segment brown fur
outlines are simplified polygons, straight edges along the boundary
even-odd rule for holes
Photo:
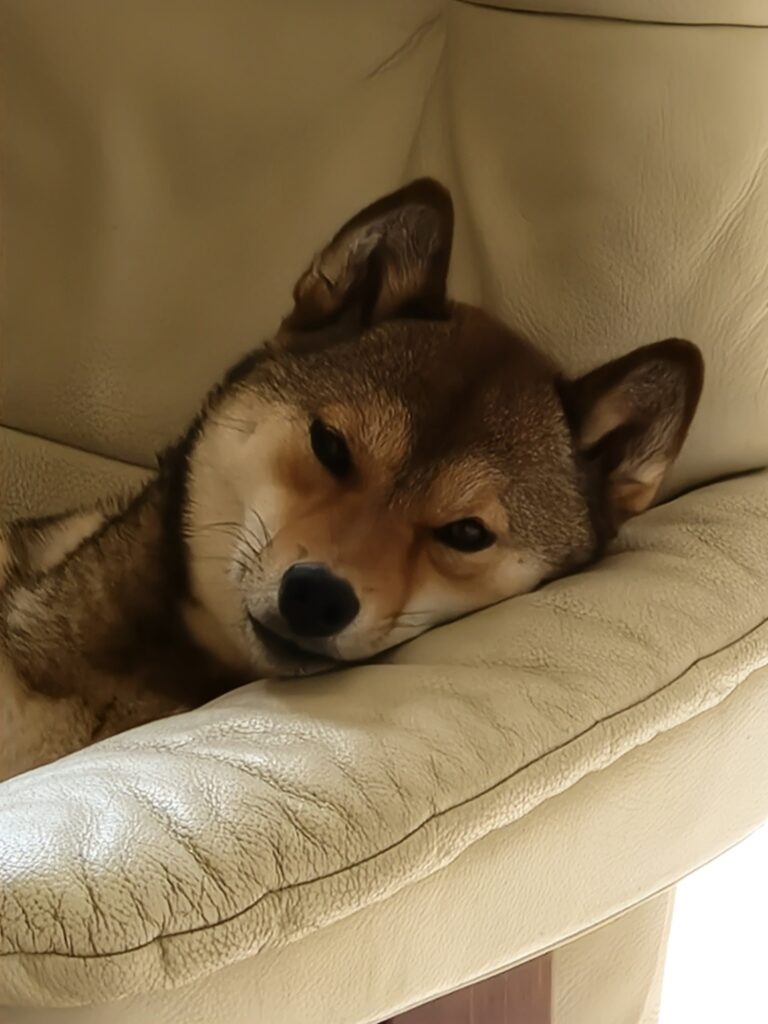
[[[423,179],[358,213],[317,257],[295,287],[295,305],[273,342],[245,357],[212,392],[182,440],[162,457],[158,477],[134,497],[68,516],[12,524],[0,541],[0,687],[8,696],[1,724],[0,779],[132,725],[197,704],[259,673],[291,675],[371,656],[430,627],[533,587],[594,558],[624,518],[647,507],[684,439],[702,387],[701,358],[691,344],[674,340],[641,349],[572,382],[533,346],[478,309],[448,301],[444,293],[453,226],[450,197],[438,184]],[[331,636],[296,635],[282,616],[279,593],[287,569],[307,563],[320,563],[351,585],[360,605],[355,619]],[[349,468],[340,479],[319,462],[310,442],[310,424],[319,418],[341,436],[349,451]],[[483,551],[462,553],[443,542],[441,528],[464,519],[481,520],[495,537]]]

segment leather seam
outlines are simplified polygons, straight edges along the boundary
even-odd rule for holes
[[[575,12],[571,11],[550,11],[527,8],[523,6],[513,7],[477,0],[454,0],[468,6],[505,13],[536,17],[607,22],[623,25],[645,25],[653,27],[686,28],[699,28],[768,29],[768,24],[747,22],[687,21],[675,21],[658,19],[634,18],[627,16]]]
[[[679,682],[700,665],[742,643],[768,623],[768,615],[734,640],[696,658],[682,671],[652,693],[598,719],[590,725],[483,789],[460,801],[429,816],[408,832],[392,843],[363,858],[323,874],[262,893],[255,901],[214,923],[207,923],[181,930],[157,935],[133,946],[106,952],[73,953],[56,951],[13,950],[0,951],[0,957],[17,956],[36,958],[52,957],[67,960],[99,960],[133,954],[166,941],[217,929],[239,919],[252,911],[268,898],[277,896],[341,876],[345,873],[370,863],[403,845],[428,825],[494,792],[524,772],[583,738],[596,729],[643,705]],[[739,688],[740,684],[706,710],[712,710]],[[663,731],[667,733],[685,722],[680,722]],[[690,721],[703,712],[698,712],[684,721]],[[472,842],[461,853],[468,851],[476,843]],[[649,741],[641,741],[634,749]],[[623,753],[610,764],[621,759]],[[406,881],[401,889],[410,884]],[[745,678],[750,678],[755,669]]]
[[[152,471],[155,467],[133,461],[117,456],[108,454],[68,442],[59,440],[41,433],[22,428],[0,421],[0,431],[18,435],[58,447],[68,449],[76,453],[115,463],[134,469],[146,471]]]

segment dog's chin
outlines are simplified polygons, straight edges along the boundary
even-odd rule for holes
[[[301,645],[297,642],[278,633],[249,613],[248,618],[249,628],[263,656],[259,658],[268,674],[288,678],[317,674],[331,669],[340,663],[333,659]]]

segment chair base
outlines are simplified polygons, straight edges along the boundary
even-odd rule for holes
[[[506,972],[462,989],[393,1018],[383,1024],[552,1024],[552,982],[551,955],[544,955]]]

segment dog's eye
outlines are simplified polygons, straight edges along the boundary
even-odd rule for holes
[[[341,479],[348,475],[351,468],[351,457],[349,449],[344,439],[338,432],[327,426],[319,419],[313,419],[309,431],[312,450],[319,462],[336,478]]]
[[[466,518],[445,525],[436,529],[433,534],[441,543],[456,550],[469,553],[479,551],[489,547],[495,542],[496,537],[478,518]]]

